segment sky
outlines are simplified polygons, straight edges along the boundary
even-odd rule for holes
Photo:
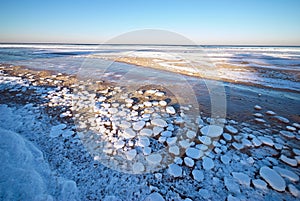
[[[184,43],[185,40],[176,40],[177,35],[200,45],[300,45],[300,0],[180,0],[127,0],[45,0],[0,0],[0,42],[72,43],[105,43],[112,41],[118,43]],[[163,30],[162,33],[169,33],[161,36],[158,32],[147,32],[147,30]],[[131,33],[135,33],[128,37],[121,37]],[[172,32],[174,37],[169,37]]]

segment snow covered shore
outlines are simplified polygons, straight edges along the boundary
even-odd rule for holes
[[[111,86],[100,83],[99,93],[92,94],[87,87],[89,83],[78,83],[66,74],[42,75],[32,71],[12,71],[2,68],[0,78],[0,117],[1,181],[0,200],[207,200],[294,200],[300,196],[299,172],[300,156],[300,125],[276,114],[276,111],[266,111],[258,105],[252,107],[256,124],[229,119],[213,119],[203,116],[198,116],[194,122],[187,115],[190,108],[183,106],[175,106],[176,100],[166,101],[173,98],[160,89],[155,88],[137,91],[134,97],[117,86]],[[103,155],[109,156],[117,161],[124,160],[124,168],[107,162]],[[106,141],[107,147],[101,147],[101,142]],[[114,95],[123,93],[122,97]]]

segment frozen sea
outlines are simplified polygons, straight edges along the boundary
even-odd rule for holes
[[[300,92],[300,47],[252,46],[187,46],[133,45],[111,45],[107,44],[97,45],[75,44],[0,44],[0,63],[7,63],[15,65],[23,65],[29,67],[40,69],[53,70],[75,74],[86,72],[86,68],[94,74],[98,72],[100,78],[106,72],[105,76],[109,76],[110,81],[123,75],[129,71],[136,73],[136,77],[142,77],[149,78],[153,72],[155,77],[155,70],[151,69],[136,68],[136,66],[122,63],[108,61],[100,58],[104,56],[124,57],[130,54],[139,57],[160,59],[159,58],[172,60],[173,59],[183,58],[199,64],[200,65],[192,67],[200,71],[209,69],[218,79],[236,83],[249,84],[258,86]],[[217,73],[215,67],[219,67]],[[186,68],[191,68],[187,65]]]

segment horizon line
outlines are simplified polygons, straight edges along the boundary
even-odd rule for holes
[[[265,44],[193,44],[195,45],[187,44],[156,44],[144,43],[146,44],[138,43],[81,43],[61,42],[0,42],[0,44],[49,44],[56,45],[54,44],[73,45],[140,45],[159,46],[232,46],[251,47],[300,47],[300,43],[299,45],[293,45]]]

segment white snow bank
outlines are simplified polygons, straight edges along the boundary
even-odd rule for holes
[[[46,161],[44,160],[42,152],[38,149],[31,143],[18,134],[14,132],[0,128],[0,137],[1,135],[0,148],[1,152],[0,159],[1,163],[0,170],[0,176],[1,180],[0,185],[0,200],[40,200],[41,198],[44,200],[52,200],[52,196],[48,194],[47,189],[47,182],[46,178],[50,176],[50,170]]]
[[[0,104],[0,188],[0,200],[28,200],[45,201],[60,200],[65,201],[78,200],[78,195],[79,193],[75,182],[66,178],[54,176],[57,173],[51,171],[48,161],[44,157],[42,151],[34,144],[26,139],[26,136],[37,137],[41,137],[41,133],[46,132],[41,124],[36,118],[32,104],[28,104],[23,107],[18,108],[14,107],[9,107],[4,104]]]

